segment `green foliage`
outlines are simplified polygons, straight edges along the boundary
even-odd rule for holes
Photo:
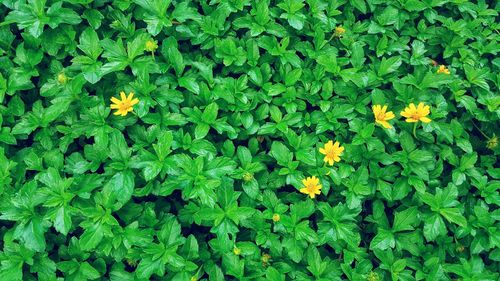
[[[219,1],[155,0],[113,1],[3,0],[0,7],[0,280],[126,280],[218,281],[229,280],[328,280],[447,280],[494,281],[500,279],[500,179],[498,135],[500,113],[499,4],[494,1],[258,0],[223,0]],[[430,105],[430,123],[407,123],[400,114],[410,103]],[[110,98],[119,98],[122,91],[140,100],[126,116],[113,115]],[[329,140],[338,141],[345,148],[340,161],[329,167],[320,151]],[[372,105],[386,105],[396,116],[387,129],[375,122]],[[318,177],[322,192],[313,199],[300,191],[304,177]]]

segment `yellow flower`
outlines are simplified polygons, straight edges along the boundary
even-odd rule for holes
[[[340,145],[338,141],[337,140],[334,144],[332,140],[331,140],[326,143],[324,147],[319,149],[320,153],[326,156],[324,158],[324,162],[330,163],[328,164],[333,166],[334,162],[340,162],[340,156],[344,150],[344,147]]]
[[[272,218],[273,222],[279,222],[281,218],[280,215],[275,213]]]
[[[133,105],[137,104],[139,101],[137,98],[133,99],[134,93],[130,93],[128,97],[127,98],[125,94],[122,90],[120,93],[121,100],[118,99],[114,97],[111,98],[112,104],[110,106],[111,109],[117,109],[117,111],[113,113],[116,115],[126,116],[129,111],[130,113],[133,109]]]
[[[440,65],[437,71],[437,73],[443,73],[449,75],[450,73],[449,69],[444,65]]]
[[[395,116],[393,112],[391,111],[386,112],[387,108],[387,105],[382,106],[380,105],[374,105],[372,108],[375,119],[375,122],[383,126],[383,127],[387,129],[392,128],[392,126],[386,121],[393,119]]]
[[[426,117],[430,112],[430,108],[428,105],[424,105],[424,103],[420,102],[417,107],[416,107],[414,103],[412,103],[401,112],[401,116],[406,117],[406,122],[412,123],[420,121],[427,123],[431,122],[430,118]]]
[[[311,198],[315,198],[316,195],[319,195],[322,187],[323,186],[319,184],[319,180],[317,177],[313,176],[302,180],[304,187],[300,189],[300,193],[308,194]]]
[[[158,48],[157,41],[155,40],[148,40],[145,45],[145,51],[152,52],[153,52]]]
[[[346,29],[341,26],[337,26],[334,31],[334,35],[338,37],[341,37],[346,31]]]

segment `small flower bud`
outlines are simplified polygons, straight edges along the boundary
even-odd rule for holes
[[[261,260],[263,264],[267,264],[271,258],[272,257],[268,254],[266,253],[262,255]]]
[[[380,280],[378,274],[372,271],[371,271],[368,276],[367,279],[367,281],[378,281]]]
[[[58,74],[57,79],[58,83],[63,85],[67,83],[68,79],[68,78],[65,74],[61,72],[61,73]]]
[[[236,247],[233,248],[233,253],[238,256],[239,255],[241,254],[241,249],[240,249]]]
[[[334,31],[334,35],[337,37],[341,37],[346,31],[346,29],[341,26],[337,26],[339,27],[336,27]]]
[[[153,52],[158,48],[157,41],[153,40],[148,40],[145,45],[145,50],[149,52]]]
[[[275,213],[274,215],[273,213],[272,220],[275,222],[279,222],[281,218],[279,214]]]
[[[498,137],[496,136],[494,136],[488,140],[487,143],[487,148],[492,149],[496,148],[498,144]]]
[[[243,180],[246,182],[248,182],[252,180],[253,178],[254,180],[254,177],[252,173],[246,172],[243,176]]]

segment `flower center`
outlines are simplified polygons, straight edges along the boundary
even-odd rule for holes
[[[119,109],[122,110],[127,110],[131,107],[130,102],[126,101],[122,101],[120,105],[119,104]]]
[[[313,192],[315,191],[315,185],[313,184],[308,184],[306,188],[307,188],[308,192],[312,193]]]
[[[413,113],[411,116],[411,118],[415,120],[419,120],[421,117],[422,116],[418,113]]]
[[[384,121],[385,119],[385,113],[381,113],[383,112],[379,113],[376,117],[376,119],[380,121]]]
[[[337,153],[333,150],[331,150],[327,152],[327,157],[332,159],[336,157]]]

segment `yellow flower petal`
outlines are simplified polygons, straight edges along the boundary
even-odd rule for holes
[[[427,117],[421,117],[420,120],[421,121],[425,123],[430,123],[431,121],[431,119]]]
[[[140,101],[136,98],[132,100],[131,99],[130,105],[132,106],[138,103]]]
[[[400,114],[400,115],[404,117],[409,118],[411,117],[411,113],[406,111],[405,109],[405,111],[401,111]]]
[[[390,111],[386,113],[385,120],[390,120],[394,118],[395,118],[395,116],[393,112],[391,111]]]
[[[377,120],[376,122],[381,125],[385,128],[388,129],[392,128],[392,126],[386,121],[381,121]]]

